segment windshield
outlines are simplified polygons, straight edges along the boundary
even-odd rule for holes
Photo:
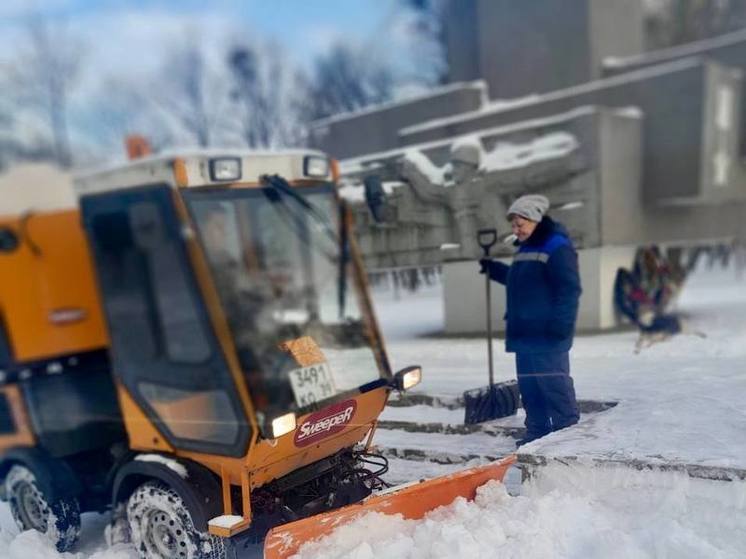
[[[273,187],[225,191],[191,192],[185,194],[220,297],[260,420],[268,414],[308,411],[331,399],[382,378],[372,327],[362,311],[362,292],[348,258],[344,232],[340,230],[339,211],[331,185],[303,188],[302,199]]]

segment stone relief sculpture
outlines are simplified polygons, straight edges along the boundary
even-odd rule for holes
[[[487,152],[478,138],[463,139],[452,144],[445,165],[438,167],[421,151],[411,150],[399,157],[374,164],[344,175],[348,184],[362,181],[365,185],[365,199],[357,186],[357,196],[351,196],[358,238],[366,258],[373,267],[389,267],[437,264],[443,261],[479,258],[481,251],[476,241],[478,229],[495,228],[502,239],[509,235],[510,228],[505,215],[506,209],[516,197],[529,192],[544,193],[559,204],[565,203],[567,196],[557,196],[574,176],[585,170],[577,140],[568,133],[556,132],[519,144],[498,143]],[[494,254],[511,252],[510,246],[502,245]],[[343,189],[342,195],[350,194],[349,189]]]

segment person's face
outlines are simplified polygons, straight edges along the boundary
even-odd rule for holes
[[[517,237],[520,242],[523,242],[531,236],[537,226],[537,222],[530,220],[518,215],[513,215],[510,220],[513,234]]]

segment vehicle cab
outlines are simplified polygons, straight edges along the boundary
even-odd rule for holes
[[[210,533],[227,536],[246,528],[260,503],[251,497],[254,490],[275,482],[274,494],[301,487],[303,483],[333,473],[328,483],[340,484],[341,462],[352,459],[349,450],[371,434],[392,388],[404,389],[420,381],[418,367],[392,376],[367,290],[364,271],[350,231],[349,217],[336,192],[333,162],[316,150],[301,150],[278,153],[200,152],[153,156],[79,177],[75,183],[110,338],[112,369],[131,449],[176,456],[204,466],[221,478],[223,515],[242,516],[242,521],[229,527],[210,525]],[[326,496],[321,489],[316,504],[299,501],[290,507],[298,517],[316,512]],[[357,486],[345,498],[349,503],[361,499],[365,490]],[[310,466],[302,477],[288,479]]]

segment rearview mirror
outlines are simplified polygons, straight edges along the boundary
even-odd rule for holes
[[[415,365],[402,369],[395,374],[393,384],[396,389],[400,391],[405,391],[415,386],[421,382],[422,374],[421,366]]]

